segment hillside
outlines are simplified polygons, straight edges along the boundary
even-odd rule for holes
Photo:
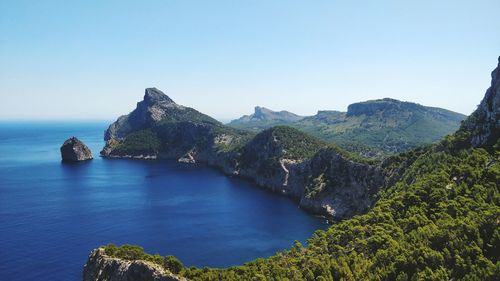
[[[458,131],[437,144],[414,150],[388,158],[378,167],[383,170],[386,187],[377,194],[378,201],[367,213],[335,224],[325,231],[318,231],[309,239],[306,247],[297,242],[289,249],[269,258],[261,258],[243,265],[224,269],[182,267],[177,274],[192,280],[497,280],[500,275],[500,229],[499,225],[500,209],[500,140],[500,63],[492,75],[492,83],[478,109],[466,120]],[[103,249],[107,254],[128,260],[128,253],[140,253],[141,259],[155,260],[167,269],[171,268],[171,264],[163,264],[163,259],[145,254],[140,247],[119,248],[108,246]],[[378,177],[366,174],[360,178],[369,183]],[[337,167],[333,170],[337,173],[343,169]]]
[[[347,112],[331,111],[319,111],[316,115],[303,118],[296,121],[281,121],[280,124],[288,125],[301,130],[331,143],[334,143],[350,151],[373,157],[405,151],[420,145],[435,143],[448,134],[452,133],[458,129],[461,121],[465,119],[464,115],[443,109],[423,106],[418,104],[385,98],[385,99],[362,102],[349,105]],[[231,127],[256,131],[274,125],[267,120],[261,121],[256,119],[251,122],[230,122]]]

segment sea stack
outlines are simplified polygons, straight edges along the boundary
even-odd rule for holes
[[[71,137],[64,142],[60,149],[61,153],[62,161],[65,162],[77,162],[81,161],[92,160],[93,158],[91,151],[86,145],[75,137]]]

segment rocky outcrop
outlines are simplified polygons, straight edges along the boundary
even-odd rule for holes
[[[137,103],[136,109],[129,114],[119,117],[117,121],[110,125],[105,134],[105,140],[108,141],[112,139],[121,139],[131,132],[144,128],[162,120],[166,116],[166,112],[170,109],[177,109],[182,111],[183,107],[178,105],[161,91],[155,88],[146,88],[143,101]]]
[[[491,146],[496,144],[500,137],[500,56],[499,58],[499,63],[496,69],[492,72],[491,76],[492,78],[490,87],[486,92],[485,96],[476,110],[464,123],[462,128],[471,132],[470,142],[473,147],[484,146]]]
[[[348,218],[365,212],[371,207],[374,202],[374,196],[384,185],[384,175],[383,171],[380,167],[354,161],[344,156],[334,149],[329,148],[321,150],[307,163],[305,172],[302,173],[305,177],[305,192],[300,199],[300,206],[315,213],[327,214],[330,218],[339,219]]]
[[[173,274],[161,266],[152,262],[140,260],[131,261],[113,257],[107,256],[103,248],[99,248],[92,251],[88,258],[83,270],[83,281],[186,281],[186,279]]]
[[[233,129],[227,128],[218,121],[191,108],[176,104],[172,99],[156,88],[147,88],[145,92],[144,98],[130,114],[119,117],[117,121],[110,125],[105,134],[106,145],[101,152],[102,157],[115,158],[135,158],[142,155],[142,158],[154,159],[158,158],[179,160],[183,162],[193,163],[198,161],[207,162],[209,157],[219,148],[230,146],[242,137]]]
[[[76,162],[81,161],[92,160],[93,158],[91,151],[86,145],[75,137],[71,137],[71,138],[66,140],[60,148],[62,160],[64,162]]]

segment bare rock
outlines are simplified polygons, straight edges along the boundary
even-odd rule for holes
[[[99,248],[92,251],[83,270],[83,280],[86,281],[148,281],[185,281],[186,279],[177,276],[165,269],[161,266],[152,262],[140,260],[131,261],[113,257],[106,255],[103,248]]]
[[[499,63],[496,69],[491,73],[491,84],[484,97],[477,109],[464,123],[463,129],[469,130],[473,134],[470,141],[473,147],[486,146],[491,146],[498,142],[500,137],[500,57],[499,59]]]
[[[62,160],[64,162],[76,162],[81,161],[92,160],[93,158],[91,151],[86,145],[75,137],[71,137],[70,139],[66,140],[60,148]]]

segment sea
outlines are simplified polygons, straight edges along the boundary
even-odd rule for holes
[[[185,266],[229,267],[272,255],[291,246],[295,239],[304,243],[316,230],[327,228],[324,218],[313,216],[300,209],[294,201],[256,186],[250,182],[238,178],[226,176],[216,169],[200,164],[193,165],[164,160],[139,160],[105,159],[98,157],[104,144],[103,135],[110,122],[100,121],[84,122],[0,121],[0,280],[10,281],[23,280],[82,280],[82,269],[92,249],[111,243],[118,245],[135,244],[144,247],[146,252],[177,256]],[[93,153],[94,160],[71,164],[62,163],[59,150],[64,140],[74,135],[89,146]]]

